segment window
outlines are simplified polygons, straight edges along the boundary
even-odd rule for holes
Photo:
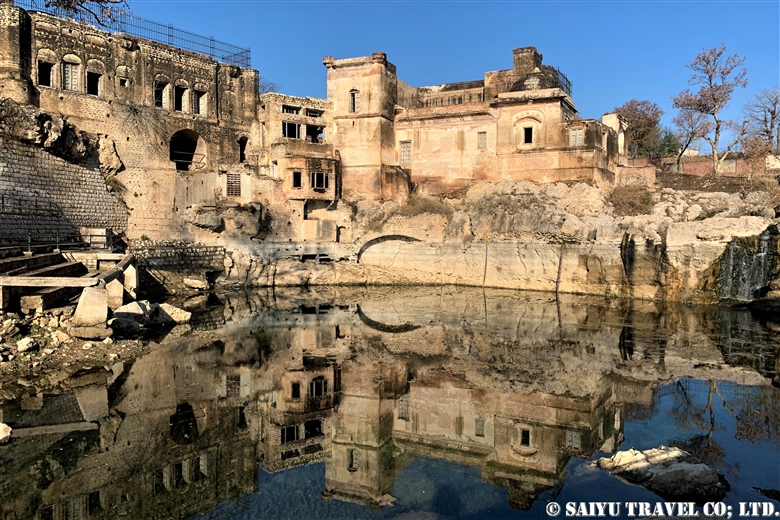
[[[475,436],[478,437],[485,437],[485,423],[484,419],[476,419],[475,422]]]
[[[42,520],[54,520],[54,511],[53,506],[50,505],[43,508],[39,511],[39,519]]]
[[[411,141],[400,141],[400,165],[411,165]]]
[[[526,144],[532,144],[533,142],[533,128],[531,127],[527,127],[523,128],[523,143]]]
[[[299,114],[300,112],[300,107],[289,106],[287,105],[282,105],[282,113],[289,114]]]
[[[53,87],[53,64],[41,61],[38,61],[38,85],[40,86]]]
[[[226,195],[229,197],[241,197],[241,175],[238,173],[227,173],[226,190]]]
[[[307,421],[304,423],[304,427],[305,439],[307,439],[323,435],[322,426],[322,418],[316,418]]]
[[[478,149],[482,149],[486,148],[486,136],[487,132],[478,132],[477,137],[478,137],[477,142],[477,147]]]
[[[208,454],[203,454],[198,457],[198,468],[201,475],[208,475]]]
[[[186,108],[185,104],[186,96],[187,89],[179,86],[175,86],[174,91],[174,110],[181,112],[186,112]]]
[[[248,137],[243,136],[237,140],[239,148],[239,162],[243,164],[246,160],[246,149],[248,141]]]
[[[91,95],[97,96],[101,96],[101,81],[102,75],[97,73],[91,72],[87,72],[87,93]]]
[[[295,188],[302,188],[302,176],[301,172],[297,171],[294,171],[293,174],[292,187]]]
[[[100,497],[100,490],[94,490],[88,494],[87,501],[87,512],[90,516],[95,514],[102,509]]]
[[[311,172],[311,188],[317,191],[326,191],[329,187],[329,172]]]
[[[168,108],[168,98],[167,100],[168,83],[164,82],[154,82],[154,107]]]
[[[398,420],[410,421],[410,403],[408,395],[404,395],[398,398]]]
[[[283,137],[290,138],[300,139],[300,124],[291,122],[283,121],[282,124],[282,131]]]
[[[300,399],[300,384],[299,382],[295,382],[291,384],[291,398],[294,399]]]
[[[324,142],[323,132],[325,127],[313,125],[305,125],[306,141],[311,142],[316,144]]]
[[[322,117],[324,111],[311,109],[306,109],[306,115],[307,117],[316,118]]]
[[[570,142],[569,147],[580,147],[584,145],[584,129],[582,128],[570,129]]]
[[[530,430],[525,429],[521,429],[520,434],[520,444],[521,446],[530,447]]]
[[[125,88],[128,86],[128,79],[126,78],[119,78],[119,86]]]
[[[239,397],[240,393],[240,375],[227,375],[226,378],[226,393],[228,398],[233,397]]]
[[[281,427],[281,444],[285,444],[299,440],[299,425]]]
[[[193,95],[193,113],[199,115],[204,115],[207,113],[206,98],[206,92],[194,90]]]
[[[354,89],[349,92],[349,112],[354,113],[359,112],[359,91]]]
[[[74,63],[66,62],[62,64],[62,89],[67,90],[75,91],[79,90],[80,85],[78,73],[79,65]]]
[[[353,472],[357,471],[358,456],[358,452],[353,449],[347,449],[347,467],[348,471]]]
[[[310,382],[310,397],[321,397],[327,394],[327,381],[323,378],[320,377]]]

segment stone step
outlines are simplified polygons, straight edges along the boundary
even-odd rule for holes
[[[53,277],[78,277],[88,273],[86,267],[79,262],[64,262],[35,269],[16,275],[20,278]],[[0,308],[7,309],[16,304],[22,296],[32,293],[40,289],[40,287],[2,287],[0,291]],[[62,255],[58,254],[57,255],[61,261],[63,259]]]
[[[10,274],[13,272],[20,275],[24,270],[28,271],[64,262],[64,257],[59,253],[50,253],[26,257],[17,257],[0,260],[0,274]]]

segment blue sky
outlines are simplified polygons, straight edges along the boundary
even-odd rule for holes
[[[399,78],[415,86],[481,79],[485,71],[512,68],[512,48],[534,46],[544,55],[544,63],[558,67],[572,80],[574,102],[584,118],[595,118],[632,98],[652,100],[664,110],[663,124],[670,125],[675,112],[669,99],[688,86],[689,70],[684,67],[705,47],[726,44],[728,53],[746,57],[749,86],[736,94],[726,116],[739,117],[743,103],[757,91],[780,85],[780,1],[660,1],[648,2],[626,1],[426,1],[328,1],[130,0],[130,10],[144,17],[252,49],[252,64],[262,75],[280,84],[282,92],[294,95],[326,97],[326,70],[321,61],[326,54],[341,58],[367,55],[375,51],[386,52],[389,60],[397,66]]]

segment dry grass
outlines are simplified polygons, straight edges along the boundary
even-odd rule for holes
[[[399,208],[398,215],[409,217],[420,215],[425,213],[442,215],[448,218],[453,215],[453,209],[446,203],[438,199],[422,195],[412,194],[404,205]]]
[[[636,187],[616,187],[610,195],[608,200],[613,206],[615,216],[627,216],[648,215],[652,213],[653,205],[653,201],[652,194],[644,188]]]

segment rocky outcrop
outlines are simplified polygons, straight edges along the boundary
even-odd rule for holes
[[[691,501],[701,505],[707,502],[723,500],[730,487],[722,472],[703,463],[683,450],[662,446],[658,448],[642,451],[630,450],[618,452],[612,458],[602,458],[592,463],[632,483],[641,485],[668,501]]]

